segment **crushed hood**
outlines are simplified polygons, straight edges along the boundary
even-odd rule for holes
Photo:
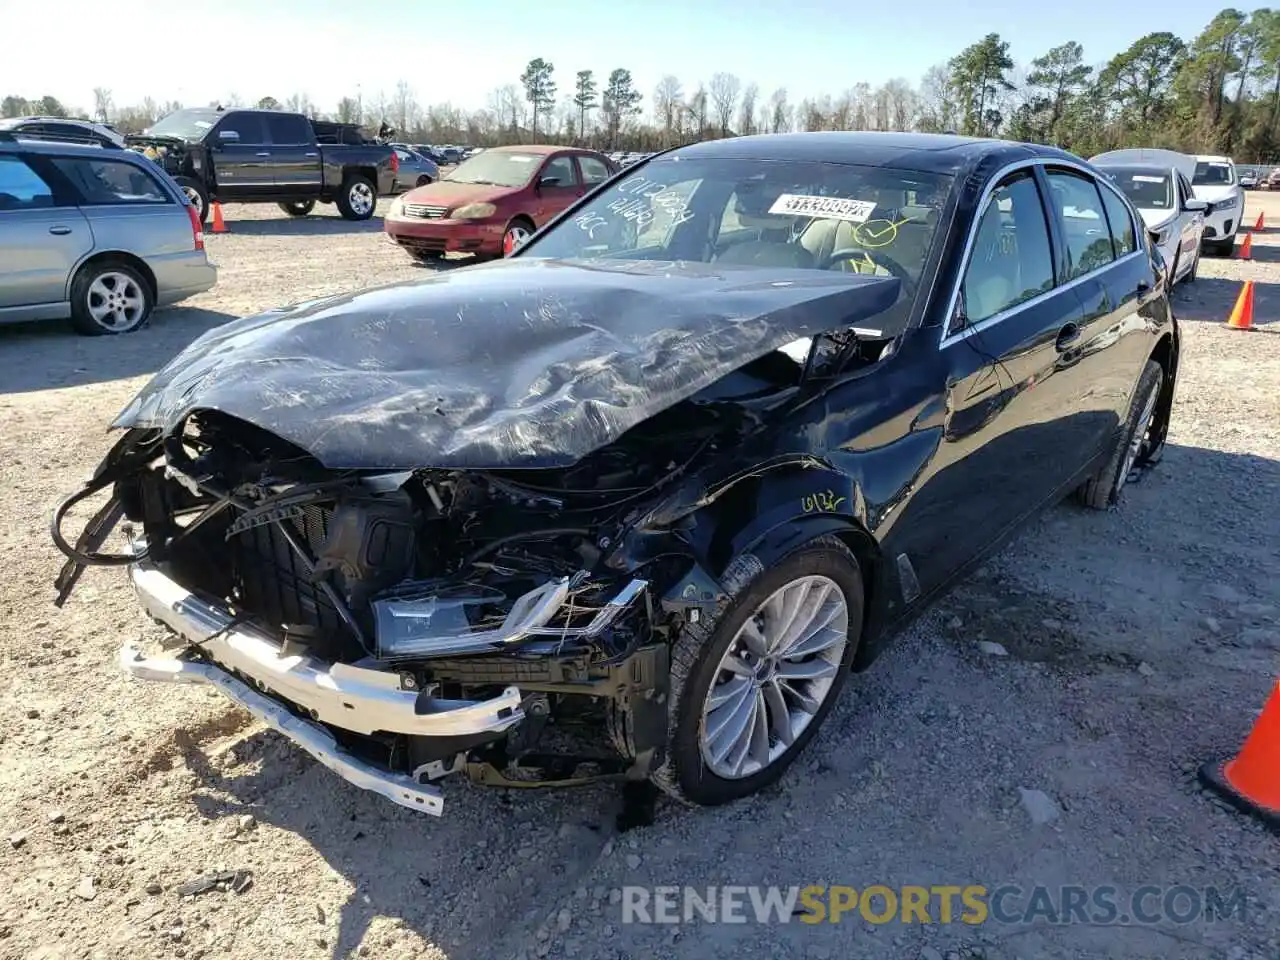
[[[568,465],[756,358],[799,339],[850,326],[877,326],[867,321],[896,302],[898,279],[829,271],[749,268],[647,261],[566,261],[515,257],[411,282],[315,301],[228,323],[205,333],[169,363],[118,416],[112,426],[174,430],[193,412],[212,409],[250,422],[294,443],[331,469],[554,467]]]
[[[1166,209],[1137,207],[1137,209],[1147,229],[1152,230],[1159,230],[1177,218],[1177,211]]]

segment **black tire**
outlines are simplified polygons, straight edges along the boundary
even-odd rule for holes
[[[816,733],[840,695],[861,638],[865,591],[857,559],[841,541],[833,537],[821,537],[802,545],[769,569],[757,571],[747,564],[737,564],[739,572],[724,578],[731,597],[712,620],[685,626],[674,643],[671,655],[667,757],[650,778],[660,789],[684,803],[711,806],[731,802],[754,793],[777,781]],[[782,755],[752,775],[737,780],[720,777],[706,765],[699,743],[704,701],[717,675],[721,659],[745,622],[767,598],[789,582],[806,575],[822,575],[834,581],[843,592],[849,619],[848,642],[826,698],[792,745]]]
[[[291,201],[278,203],[278,207],[284,212],[290,216],[295,217],[304,217],[311,213],[316,204],[316,200],[305,200],[303,201]]]
[[[1158,450],[1151,447],[1147,434],[1154,420],[1164,379],[1163,368],[1153,360],[1147,360],[1131,400],[1129,413],[1116,439],[1115,448],[1098,472],[1083,483],[1077,492],[1080,502],[1091,509],[1107,510],[1118,504],[1125,484],[1133,466],[1142,466],[1151,461]],[[1131,463],[1126,464],[1130,448],[1139,432],[1143,434],[1140,446]]]
[[[431,178],[425,174],[418,177],[416,183],[416,187],[420,187],[429,185],[433,182]]]
[[[1193,283],[1196,280],[1201,254],[1198,248],[1190,268],[1184,277],[1181,282],[1185,284]]]
[[[1210,241],[1206,242],[1205,246],[1213,255],[1223,257],[1230,257],[1234,254],[1235,240],[1234,236],[1228,239],[1217,241]]]
[[[71,284],[71,323],[78,333],[89,336],[110,335],[135,332],[149,321],[154,304],[154,296],[149,284],[135,268],[121,261],[103,260],[87,264],[78,271]],[[94,317],[94,307],[103,304],[103,289],[109,294],[120,288],[122,296],[130,295],[141,298],[141,308],[136,316],[123,315],[122,323],[109,325]]]
[[[537,229],[533,222],[526,217],[522,216],[517,216],[509,223],[504,231],[503,244],[503,251],[499,256],[505,256],[506,252],[507,236],[517,230],[525,230],[530,237]]]
[[[363,221],[372,218],[377,202],[377,190],[370,179],[362,175],[352,175],[345,180],[336,198],[336,204],[343,218],[352,221]]]
[[[196,208],[202,225],[207,222],[210,210],[209,194],[204,185],[198,180],[184,176],[179,176],[174,178],[176,182]]]

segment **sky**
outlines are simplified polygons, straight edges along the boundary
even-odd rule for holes
[[[54,96],[69,106],[92,110],[94,87],[109,87],[118,107],[146,98],[199,105],[236,95],[244,102],[305,92],[320,110],[332,111],[342,96],[390,97],[400,79],[408,82],[420,104],[447,102],[468,110],[482,108],[492,88],[517,82],[528,60],[538,56],[553,63],[561,96],[569,93],[576,70],[593,69],[601,79],[616,67],[630,69],[648,114],[654,87],[664,73],[677,75],[688,92],[720,70],[759,84],[763,97],[784,86],[793,104],[808,95],[836,94],[858,82],[877,84],[899,76],[916,83],[925,71],[993,30],[1010,43],[1010,53],[1020,66],[1067,39],[1081,42],[1087,63],[1101,64],[1146,33],[1166,29],[1190,41],[1220,8],[1184,0],[1153,4],[1092,0],[1048,4],[1015,0],[915,0],[911,4],[813,0],[475,0],[448,2],[413,0],[208,0],[192,8],[154,0],[0,0],[0,95]]]

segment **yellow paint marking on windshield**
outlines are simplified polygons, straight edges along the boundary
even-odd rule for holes
[[[860,245],[871,249],[875,249],[888,246],[896,241],[900,226],[913,221],[909,217],[896,221],[881,219],[869,220],[853,228],[853,239]]]

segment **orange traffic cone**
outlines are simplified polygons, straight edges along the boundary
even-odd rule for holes
[[[212,233],[222,233],[229,232],[225,224],[221,207],[219,201],[213,199],[212,204],[212,212],[213,218]]]
[[[1245,282],[1226,325],[1231,328],[1246,330],[1252,329],[1252,323],[1254,300],[1254,281],[1250,280]]]
[[[1275,830],[1280,831],[1280,682],[1276,683],[1270,698],[1236,758],[1226,762],[1210,762],[1201,767],[1199,774],[1202,782],[1240,810],[1260,818]]]
[[[1259,212],[1259,213],[1252,230],[1260,232],[1264,230],[1265,221],[1263,212]]]
[[[1238,254],[1239,258],[1247,260],[1251,259],[1252,233],[1247,233],[1242,244],[1240,245]]]

